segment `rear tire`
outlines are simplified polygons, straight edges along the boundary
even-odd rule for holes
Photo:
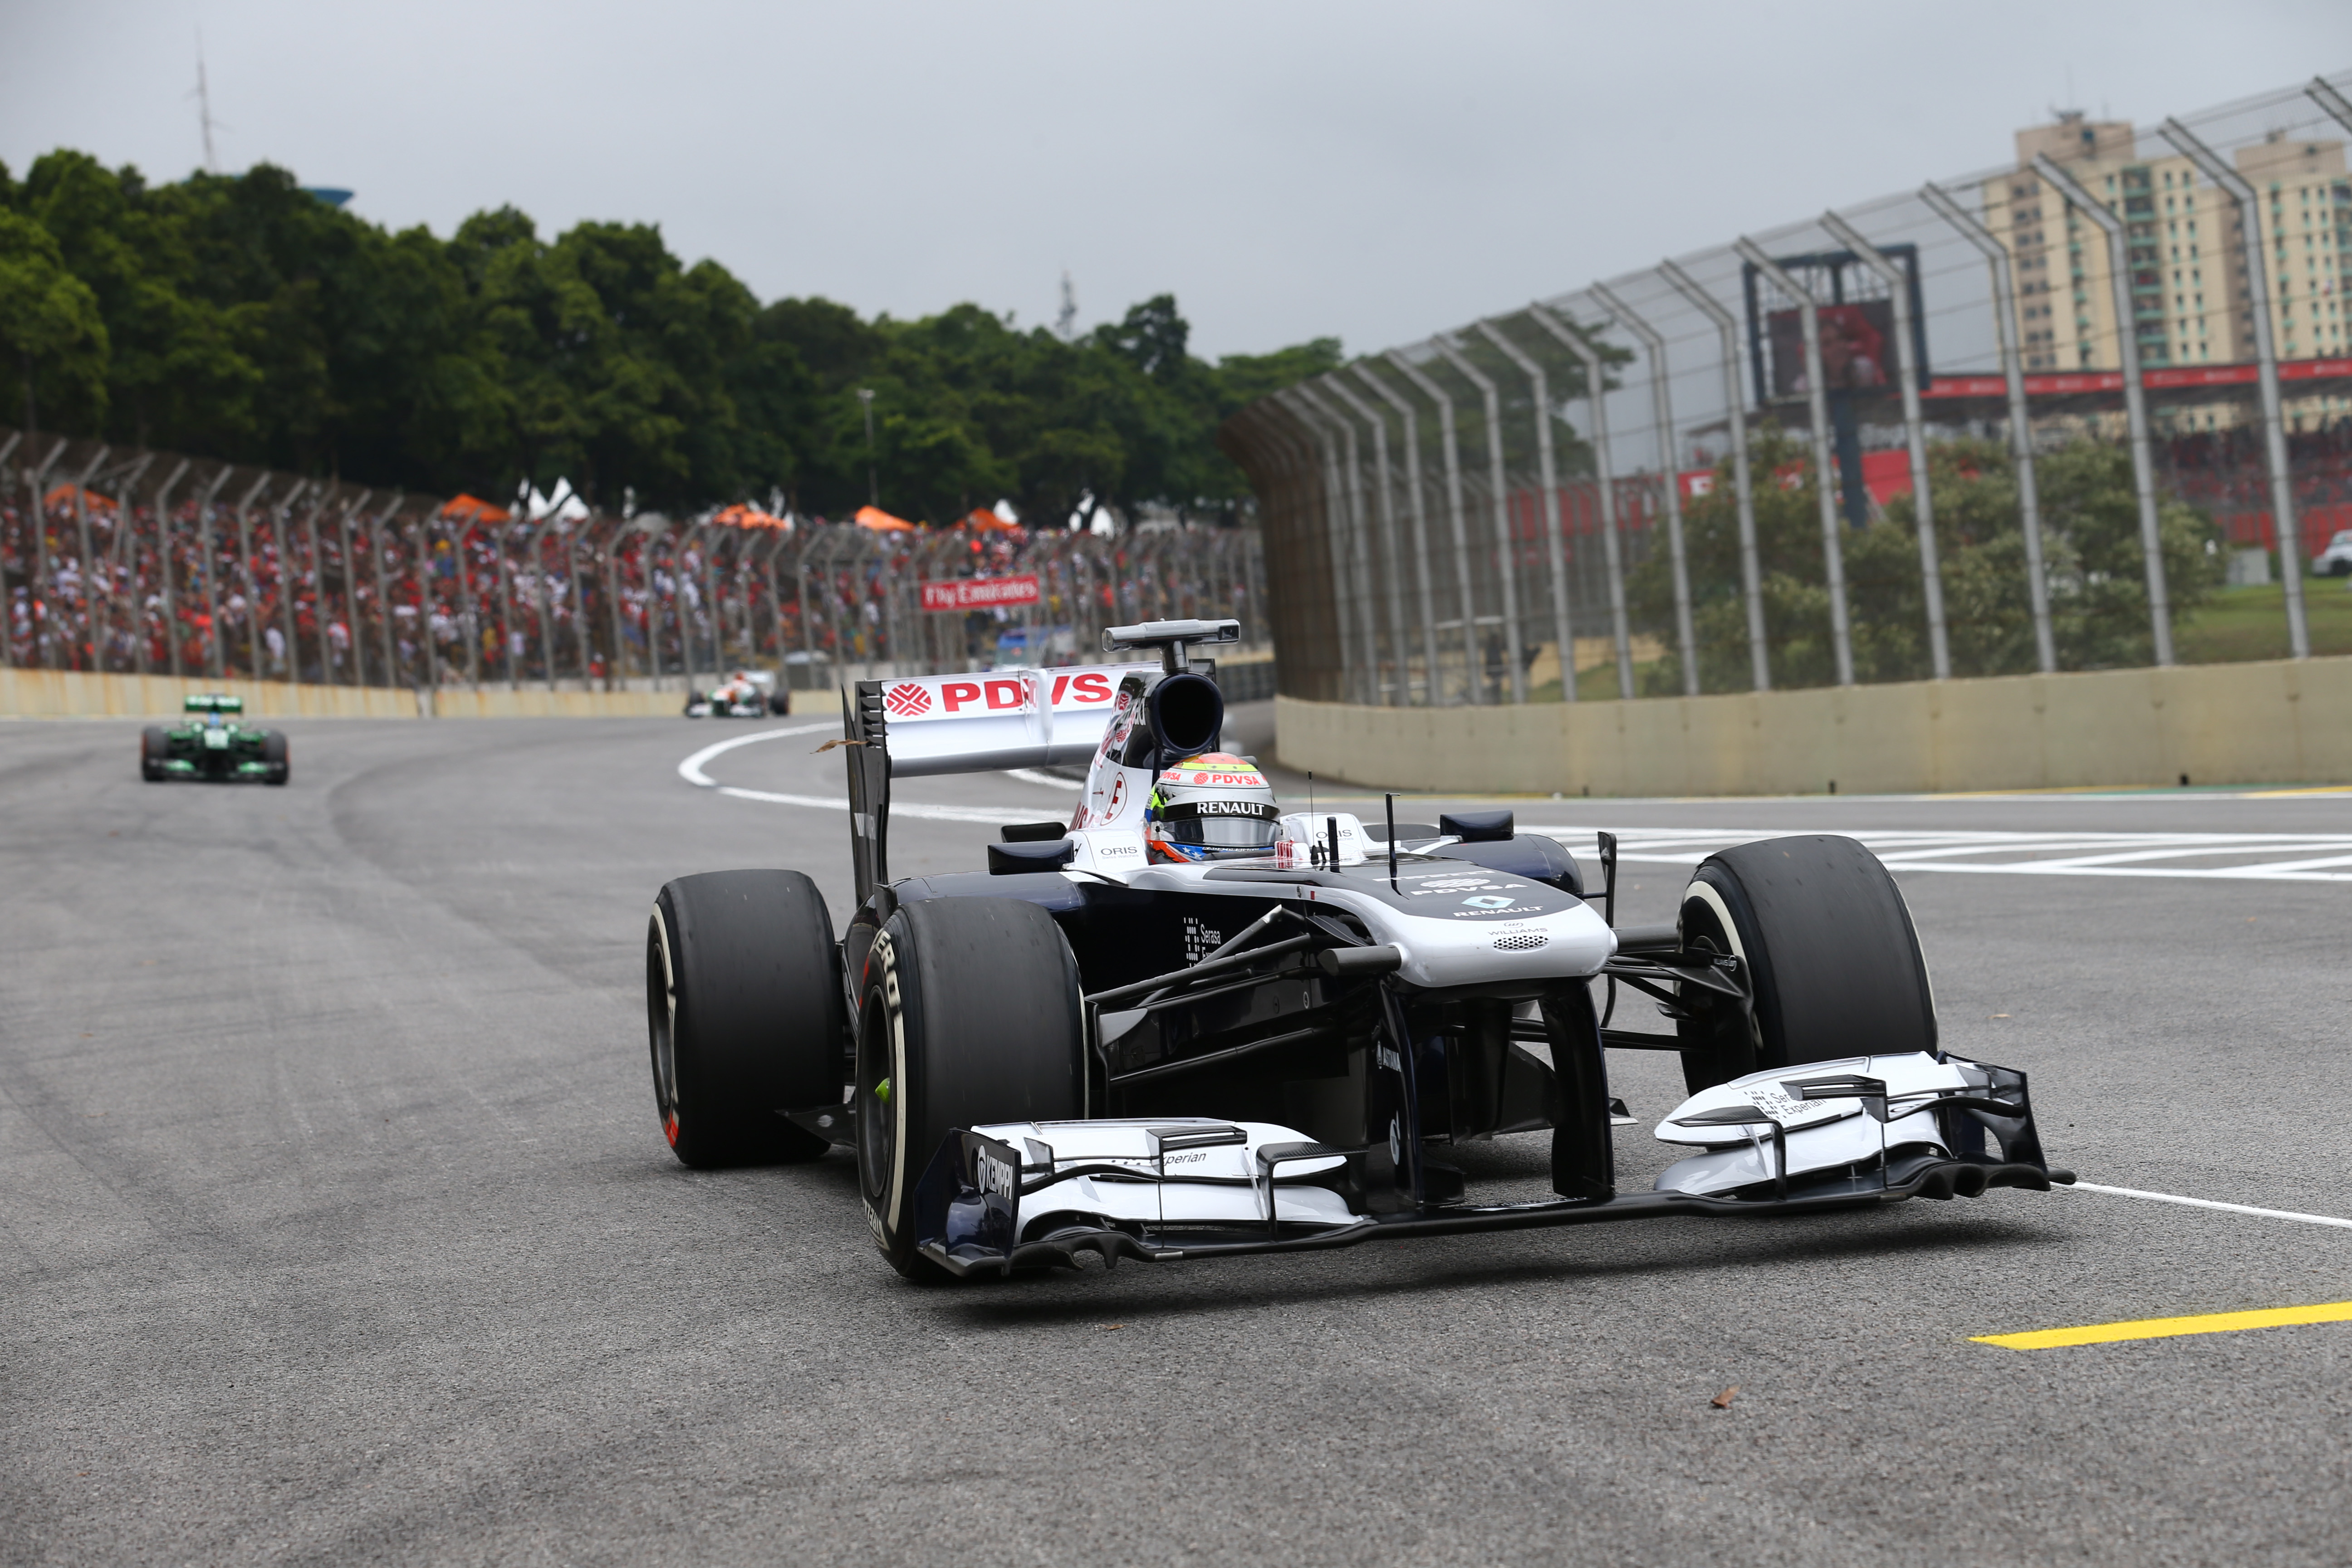
[[[901,906],[877,933],[863,970],[854,1090],[862,1195],[879,1248],[899,1274],[936,1280],[943,1272],[915,1251],[913,1192],[951,1129],[992,1123],[1075,1119],[1084,1112],[1084,1073],[1079,973],[1069,946],[1049,914],[1034,904],[1002,899],[944,899]]]
[[[648,1023],[656,1110],[665,1135],[680,1161],[693,1168],[814,1159],[826,1152],[827,1143],[782,1118],[779,1111],[840,1103],[844,1084],[845,1009],[829,913],[813,881],[798,870],[739,870],[677,878],[660,889],[649,925],[646,955]]]
[[[164,728],[151,726],[142,731],[141,768],[142,779],[147,782],[161,782],[168,776],[165,764],[169,756],[169,733]]]
[[[1719,852],[1702,862],[1685,892],[1679,921],[1684,945],[1742,957],[1756,997],[1751,1017],[1743,1021],[1737,1006],[1687,985],[1680,993],[1694,1016],[1677,1021],[1686,1084],[1692,1093],[1750,1072],[1862,1055],[1937,1051],[1938,1037],[1931,983],[1915,928],[1899,889],[1882,863],[1857,841],[1834,835],[1767,839]]]
[[[264,781],[270,785],[284,785],[289,782],[290,772],[288,740],[284,734],[273,731],[263,736],[262,757],[268,769]]]

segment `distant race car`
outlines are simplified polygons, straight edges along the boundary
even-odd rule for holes
[[[1780,837],[1721,851],[1697,867],[1674,926],[1614,927],[1615,842],[1603,836],[1598,894],[1559,843],[1517,832],[1509,811],[1462,812],[1422,826],[1284,811],[1250,760],[1217,751],[1224,710],[1215,684],[1186,668],[1189,646],[1236,640],[1237,622],[1175,621],[1111,628],[1106,650],[1158,648],[1163,663],[861,681],[845,698],[852,853],[859,903],[839,942],[817,887],[799,870],[740,870],[681,877],[660,889],[649,926],[646,970],[656,1110],[676,1156],[694,1167],[854,1151],[868,1226],[888,1262],[908,1277],[958,1277],[1074,1262],[1081,1252],[1157,1262],[1647,1217],[1810,1212],[2072,1182],[2044,1161],[2023,1073],[1945,1054],[1918,941],[1897,884],[1860,843],[1831,835]],[[1006,827],[980,870],[891,881],[886,869],[890,791],[895,778],[1091,762],[1072,821]],[[1655,1131],[1685,1152],[1644,1193],[1617,1190],[1613,1129],[1632,1123],[1608,1085],[1609,1049],[1678,1051],[1689,1096]],[[1451,1152],[1454,1144],[1549,1128],[1551,1199],[1482,1202]],[[1609,1028],[1619,986],[1657,1000],[1674,1035]]]
[[[724,682],[710,691],[689,693],[683,712],[688,718],[721,717],[762,718],[788,711],[788,700],[775,692],[775,678],[771,672],[737,670]]]
[[[181,778],[217,781],[256,780],[278,786],[288,783],[290,767],[285,734],[247,725],[241,720],[242,698],[224,694],[194,694],[184,698],[184,710],[190,720],[176,727],[151,726],[142,731],[142,777],[149,783]]]
[[[2336,532],[2327,546],[2313,562],[2313,572],[2317,575],[2338,576],[2352,575],[2352,529]]]

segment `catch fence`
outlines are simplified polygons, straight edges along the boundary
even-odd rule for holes
[[[2018,132],[2018,159],[1579,289],[1380,354],[1251,404],[1220,436],[1253,479],[1265,533],[1286,693],[1373,704],[1496,702],[1716,691],[2352,651],[2352,606],[2329,545],[2352,525],[2352,110],[2349,74],[2145,127],[2073,115]],[[2212,630],[2226,606],[2242,636]]]
[[[761,523],[600,515],[516,516],[463,497],[456,503],[0,427],[0,573],[7,616],[0,659],[12,668],[403,688],[691,690],[733,668],[774,669],[789,688],[820,689],[859,678],[1097,659],[1104,626],[1150,618],[1234,616],[1245,629],[1241,663],[1267,660],[1265,564],[1254,528],[1184,527],[1108,535],[1011,528],[881,531],[849,523],[764,520]]]

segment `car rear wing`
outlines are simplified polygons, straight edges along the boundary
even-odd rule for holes
[[[1161,662],[1024,669],[860,680],[843,691],[856,891],[860,903],[887,879],[887,847],[889,792],[892,778],[1089,763],[1118,709],[1122,686],[1132,676],[1147,689],[1167,673],[1185,669],[1188,644],[1237,642],[1239,622],[1186,620],[1106,628],[1105,651],[1158,650]]]
[[[1120,686],[1129,676],[1157,679],[1155,665],[1127,664],[859,680],[844,693],[854,859],[860,901],[886,879],[889,783],[893,779],[1090,763],[1118,707]]]
[[[188,694],[184,700],[184,711],[193,713],[241,713],[244,706],[241,696],[215,693]]]

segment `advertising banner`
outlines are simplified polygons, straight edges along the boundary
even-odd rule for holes
[[[1034,574],[992,578],[968,578],[920,583],[922,609],[927,612],[957,612],[1002,607],[1023,607],[1039,604],[1041,596],[1039,578]]]

